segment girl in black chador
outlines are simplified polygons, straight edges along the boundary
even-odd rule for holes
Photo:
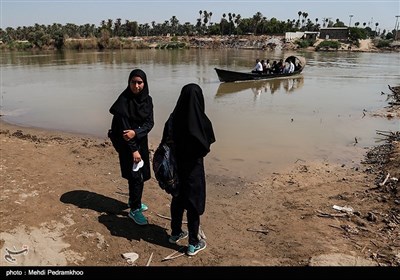
[[[121,173],[122,177],[128,180],[129,190],[129,198],[128,205],[131,209],[128,215],[135,222],[140,225],[146,225],[148,222],[142,212],[149,208],[141,202],[144,184],[144,182],[151,179],[148,142],[148,134],[154,125],[153,112],[153,105],[151,95],[150,97],[146,74],[141,69],[135,69],[130,73],[127,87],[119,96],[109,111],[113,116],[111,128],[111,138],[116,149],[119,155]]]
[[[173,196],[171,203],[171,236],[168,242],[175,243],[189,236],[189,243],[187,254],[192,256],[206,248],[205,240],[199,239],[200,216],[204,213],[206,200],[206,186],[204,166],[204,158],[210,151],[210,146],[215,140],[212,124],[205,113],[205,106],[203,93],[199,85],[193,83],[185,85],[182,89],[176,105],[172,113],[164,126],[163,140],[172,135],[173,144],[177,166],[179,192],[177,196]],[[187,212],[188,228],[188,233],[182,230],[182,223],[183,215],[185,208]]]

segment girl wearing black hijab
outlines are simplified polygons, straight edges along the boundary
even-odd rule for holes
[[[212,124],[205,113],[205,106],[203,93],[199,85],[191,83],[184,86],[182,89],[175,108],[164,126],[163,139],[172,138],[177,165],[179,195],[173,197],[171,203],[171,236],[168,242],[175,243],[189,236],[189,243],[187,254],[192,256],[207,247],[205,241],[198,238],[199,233],[200,217],[205,212],[206,192],[206,186],[204,166],[204,158],[210,151],[210,146],[215,140]],[[183,215],[185,208],[187,211],[188,229],[189,233],[182,230],[182,223]]]
[[[151,179],[148,142],[148,134],[154,125],[152,97],[149,94],[148,84],[146,75],[141,69],[135,69],[130,73],[127,87],[119,96],[108,112],[113,115],[111,129],[114,136],[114,145],[119,155],[121,173],[122,177],[128,180],[129,190],[129,198],[128,205],[131,209],[128,215],[131,218],[139,225],[144,225],[148,223],[147,219],[142,212],[147,210],[147,206],[141,202],[144,184],[144,182]],[[141,166],[143,162],[143,167],[138,169],[133,167]]]

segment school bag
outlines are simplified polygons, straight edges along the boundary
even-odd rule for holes
[[[178,176],[177,167],[174,150],[175,152],[174,142],[172,138],[172,113],[167,121],[167,134],[165,138],[161,140],[161,142],[154,153],[153,160],[153,167],[154,175],[161,189],[162,189],[173,196],[178,196],[179,192],[178,185]]]
[[[169,194],[176,196],[178,195],[178,180],[176,164],[175,158],[171,148],[167,143],[160,143],[154,154],[153,159],[153,170],[157,181],[161,189],[165,190]]]
[[[172,135],[172,117],[168,121],[168,135],[166,140],[161,142],[155,151],[152,165],[156,180],[157,180],[160,187],[162,189],[173,196],[177,196],[179,193],[178,185],[178,181],[177,166],[174,153],[174,146],[171,135]]]
[[[114,148],[117,152],[120,152],[121,148],[121,144],[120,139],[116,133],[116,132],[111,129],[109,129],[107,135],[109,138]]]

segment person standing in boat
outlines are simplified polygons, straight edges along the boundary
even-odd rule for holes
[[[263,71],[263,67],[261,62],[260,59],[256,59],[256,64],[252,71],[252,73],[262,73]]]

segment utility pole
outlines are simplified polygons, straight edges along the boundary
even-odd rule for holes
[[[349,27],[351,27],[351,23],[352,17],[355,15],[349,15]]]
[[[396,41],[397,39],[398,35],[397,37],[398,31],[398,19],[400,16],[400,15],[396,15],[395,18],[396,16],[396,21],[394,31],[395,31],[394,38]]]

